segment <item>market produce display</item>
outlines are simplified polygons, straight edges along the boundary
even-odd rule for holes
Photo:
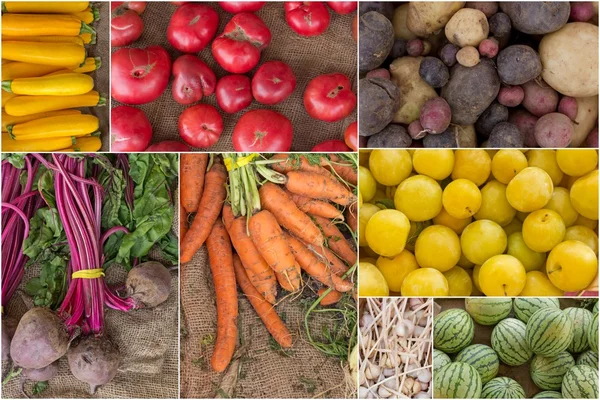
[[[398,148],[415,147],[438,148],[531,148],[598,147],[598,2],[408,2],[404,3],[362,2],[359,8],[359,60],[360,122],[359,131],[361,148]]]
[[[100,91],[108,91],[108,77],[96,72],[108,58],[108,31],[102,23],[107,24],[108,4],[88,2],[7,2],[2,3],[2,152],[55,151],[73,151],[94,152],[108,149],[108,142],[103,140],[108,131],[108,113],[97,108],[106,105],[106,96]]]
[[[433,380],[434,398],[459,398],[468,399],[489,398],[506,399],[529,398],[598,398],[598,368],[597,337],[593,338],[593,332],[599,328],[591,323],[592,316],[597,319],[598,299],[583,299],[533,298],[496,299],[486,298],[458,300],[436,300],[442,310],[435,317],[433,322],[434,370]],[[508,313],[491,325],[481,325],[476,321],[487,313],[495,319],[494,310],[499,299],[508,305]],[[530,318],[524,318],[523,309],[533,313]],[[472,317],[470,323],[464,322]]]
[[[390,299],[368,298],[362,301],[360,309],[361,314],[358,357],[359,399],[387,398],[432,398],[432,358],[437,357],[432,348],[433,299],[414,298]]]
[[[352,34],[352,24],[356,19],[357,2],[326,3],[322,2],[231,2],[207,3],[185,2],[112,2],[112,34],[111,87],[113,121],[117,115],[120,122],[111,126],[112,150],[130,152],[147,150],[151,144],[175,149],[165,142],[179,141],[177,151],[197,150],[255,152],[274,151],[349,151],[357,149],[356,116],[356,42]],[[138,117],[144,120],[143,128],[139,128],[135,121]]]
[[[297,380],[311,380],[322,361],[324,370],[317,384],[321,397],[343,397],[356,392],[354,385],[346,387],[344,375],[355,374],[357,358],[351,353],[356,344],[356,304],[354,285],[357,256],[355,243],[356,221],[356,157],[351,154],[292,154],[204,153],[182,155],[181,172],[181,233],[180,258],[184,271],[181,292],[185,330],[195,337],[186,339],[182,352],[182,397],[213,397],[222,391],[230,397],[254,397],[259,395],[248,388],[259,389],[262,397],[301,397],[304,384],[297,388]],[[266,384],[283,375],[287,383],[276,386]],[[215,388],[205,384],[214,380]],[[249,366],[245,359],[255,360]],[[292,357],[289,363],[284,356]],[[302,362],[296,361],[296,353]]]
[[[403,150],[382,149],[360,152],[359,216],[360,276],[358,293],[362,296],[386,296],[390,295],[419,296],[556,296],[571,295],[598,296],[598,248],[598,152],[592,149],[470,150],[428,149]],[[507,311],[504,305],[495,309],[492,314],[475,318],[483,324],[493,323]]]
[[[138,314],[136,323],[145,323],[145,312],[162,315],[163,303],[173,301],[172,286],[173,275],[167,267],[178,263],[178,240],[171,230],[174,214],[172,195],[178,176],[178,156],[173,154],[119,155],[108,156],[85,154],[74,157],[67,154],[2,154],[2,206],[3,222],[2,245],[2,335],[3,375],[3,393],[11,397],[26,393],[23,384],[34,381],[32,392],[37,395],[46,390],[50,397],[64,397],[64,390],[81,391],[81,397],[98,394],[104,397],[116,397],[113,379],[121,373],[121,369],[146,350],[138,348],[137,342],[157,338],[133,335],[132,322],[121,321],[113,312]],[[161,392],[168,396],[176,395],[178,386],[172,385]],[[171,309],[173,315],[160,322],[177,321],[176,311]],[[28,310],[19,307],[16,297],[21,297]],[[155,396],[144,391],[136,395],[143,397]],[[128,381],[125,374],[116,381]],[[163,333],[158,339],[168,340]],[[20,296],[13,296],[18,287]],[[172,382],[171,377],[160,377]]]

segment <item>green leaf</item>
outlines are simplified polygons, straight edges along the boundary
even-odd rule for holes
[[[47,381],[39,381],[41,382],[36,382],[33,387],[32,392],[35,395],[40,394],[45,391],[48,387],[49,385]]]
[[[1,159],[2,161],[6,160],[17,169],[21,169],[25,168],[25,159],[26,153],[2,153]]]

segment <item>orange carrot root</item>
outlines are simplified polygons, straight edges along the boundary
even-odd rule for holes
[[[295,171],[291,171],[287,173],[288,180],[285,186],[290,192],[315,199],[325,199],[344,206],[348,206],[356,201],[356,196],[351,192],[340,182],[330,177],[310,172]]]
[[[327,295],[321,299],[320,304],[322,306],[327,306],[332,305],[340,301],[341,297],[342,299],[343,294],[334,290],[331,290]],[[318,290],[318,295],[319,297],[323,295],[323,293],[328,289],[326,288],[322,288]]]
[[[195,213],[198,209],[203,192],[206,169],[209,157],[207,153],[185,153],[181,155],[180,167],[181,173],[181,179],[180,192],[181,202],[185,210],[189,213]]]
[[[329,249],[326,247],[318,247],[308,246],[308,248],[316,254],[321,262],[326,262],[333,273],[339,276],[344,275],[350,268],[341,260]]]
[[[348,207],[347,207],[345,212],[346,220],[346,221],[352,232],[356,232],[358,227],[358,222],[357,203],[353,203]]]
[[[329,154],[330,161],[323,157],[321,159],[321,166],[329,169],[334,171],[338,175],[345,181],[353,185],[356,185],[358,180],[357,172],[353,165],[349,162],[342,159],[335,154]]]
[[[273,170],[281,173],[286,174],[290,171],[301,171],[312,172],[327,176],[331,176],[331,173],[321,166],[317,164],[311,164],[304,155],[297,158],[290,158],[289,154],[282,153],[278,153],[273,156],[270,160],[282,160],[278,163],[270,164]]]
[[[332,221],[318,216],[313,216],[318,225],[322,230],[327,239],[328,247],[342,259],[350,265],[354,265],[357,260],[357,256],[356,252],[348,242],[344,236]]]
[[[341,211],[331,204],[321,200],[313,199],[286,191],[287,194],[300,210],[308,214],[333,219],[344,220],[344,217]]]

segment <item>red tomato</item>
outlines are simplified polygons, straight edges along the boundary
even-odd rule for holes
[[[219,80],[216,87],[216,97],[219,107],[224,111],[228,113],[235,113],[249,106],[252,102],[251,81],[247,76],[241,75],[227,75]]]
[[[260,109],[246,112],[240,119],[235,126],[232,139],[235,151],[252,152],[275,151],[289,151],[292,145],[293,133],[293,128],[291,122],[284,116],[272,110]]]
[[[172,140],[165,140],[167,141],[162,141],[149,146],[144,152],[187,152],[191,150],[189,146],[180,142]]]
[[[293,91],[296,85],[296,78],[291,68],[286,63],[279,61],[268,61],[260,66],[256,72],[252,80],[252,93],[255,99],[262,104],[271,105],[284,101]]]
[[[242,12],[255,12],[260,10],[264,6],[265,2],[263,1],[241,1],[237,2],[233,1],[218,2],[222,9],[230,13],[236,14]]]
[[[304,36],[318,36],[326,31],[330,22],[330,15],[328,10],[323,2],[286,2],[284,6],[286,20],[289,26],[298,34]]]
[[[119,7],[135,11],[136,13],[141,14],[143,13],[146,7],[146,2],[144,1],[130,1],[126,2],[118,1],[116,2],[111,2],[111,10],[112,12],[115,8]],[[120,6],[124,5],[124,7]]]
[[[350,80],[344,75],[340,73],[319,75],[309,83],[304,94],[304,105],[309,115],[313,118],[329,122],[337,121],[346,117],[355,109],[357,100],[355,94],[352,92]]]
[[[358,5],[359,4],[355,1],[330,1],[326,4],[334,11],[339,14],[349,14],[356,10]]]
[[[129,9],[130,2],[111,3],[111,46],[116,47],[126,46],[132,43],[140,37],[144,28],[144,24],[142,19],[139,15],[145,7],[145,2],[138,2],[143,4],[143,8],[136,10]]]
[[[160,46],[151,46],[144,49],[132,48],[122,48],[112,54],[111,67],[111,94],[114,99],[124,104],[144,104],[155,100],[161,95],[168,85],[171,69],[171,61],[165,49]]]
[[[172,84],[172,93],[174,100],[180,104],[186,105],[194,103],[201,100],[202,96],[209,96],[214,92],[217,80],[214,73],[207,64],[194,55],[185,54],[179,57],[173,64],[173,70],[174,80]]]
[[[342,141],[340,140],[329,140],[322,142],[312,148],[310,152],[347,152],[352,150]]]
[[[344,133],[344,141],[347,146],[354,151],[358,151],[358,141],[357,122],[352,122],[346,129]]]
[[[200,51],[208,45],[215,35],[218,28],[219,20],[218,14],[210,7],[206,5],[195,3],[189,3],[178,7],[171,17],[167,31],[167,38],[170,44],[179,51],[189,53],[195,53]]]
[[[144,151],[148,146],[152,138],[152,127],[146,115],[142,110],[129,106],[119,106],[111,109],[111,151],[118,152],[133,152]]]
[[[207,104],[200,104],[187,108],[180,116],[178,125],[181,138],[188,144],[193,147],[202,148],[207,148],[215,144],[219,139],[223,130],[223,121],[221,115],[215,107]]]
[[[240,13],[235,15],[225,27],[223,33],[216,38],[212,44],[212,52],[213,56],[220,66],[230,73],[241,74],[248,72],[254,68],[259,62],[261,51],[268,46],[271,40],[271,33],[269,29],[259,17],[250,13]]]

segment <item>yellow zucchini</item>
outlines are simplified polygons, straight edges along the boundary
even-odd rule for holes
[[[86,107],[103,106],[106,104],[106,98],[93,90],[85,94],[74,96],[18,96],[12,99],[5,104],[5,112],[10,115],[15,116],[23,116],[37,113],[74,108]]]
[[[16,36],[12,37],[7,37],[2,41],[25,41],[34,42],[57,43],[72,43],[77,44],[81,46],[85,46],[84,40],[79,36]]]
[[[7,127],[9,125],[13,125],[35,120],[42,118],[55,116],[78,115],[82,114],[80,110],[72,109],[68,109],[64,110],[59,110],[16,117],[8,114],[3,111],[2,114],[2,132],[8,132]]]
[[[12,139],[8,133],[2,133],[2,152],[36,152],[55,151],[63,149],[73,145],[75,141],[74,138],[68,137],[40,140],[19,140],[19,141]]]
[[[83,40],[84,44],[96,44],[96,33],[94,32],[90,33],[84,33],[79,35],[79,37]]]
[[[77,137],[75,143],[72,147],[74,151],[83,152],[96,152],[100,150],[102,146],[101,140],[99,136],[87,136],[83,137]]]
[[[66,96],[81,95],[89,92],[94,86],[94,79],[88,75],[72,72],[49,76],[26,78],[21,78],[10,80],[2,81],[2,89],[6,91],[14,93],[18,95],[31,95]]]
[[[93,29],[74,15],[31,14],[4,14],[2,17],[2,37],[19,36],[76,36],[85,33],[93,32]]]
[[[2,57],[10,60],[38,64],[65,67],[70,67],[74,65],[80,65],[85,62],[86,54],[85,47],[70,43],[49,43],[27,42],[17,42],[7,41],[2,43],[3,50]]]
[[[13,93],[9,93],[4,91],[2,91],[1,96],[2,107],[5,107],[6,103],[7,103],[14,98],[18,96],[17,95]]]
[[[102,64],[101,63],[101,58],[99,57],[88,57],[85,61],[84,65],[76,68],[72,70],[74,72],[85,73],[94,71],[100,68]]]
[[[2,12],[17,13],[25,13],[36,14],[40,13],[45,14],[53,14],[74,13],[82,11],[89,7],[89,2],[67,2],[45,1],[7,1],[2,3]]]
[[[2,59],[1,61],[1,65],[4,65],[9,64],[15,62],[13,61]]]
[[[59,66],[45,65],[22,62],[14,62],[2,66],[2,80],[7,80],[21,78],[35,77],[42,76],[64,69],[64,67]]]
[[[7,126],[8,131],[14,139],[19,140],[42,139],[44,138],[80,136],[91,134],[99,128],[99,121],[97,117],[90,114],[82,114],[78,115],[56,116],[42,118],[22,123]]]
[[[79,19],[83,22],[87,24],[90,24],[96,21],[100,18],[98,10],[96,7],[90,6],[84,10],[76,13],[71,13],[71,15],[73,15]]]

